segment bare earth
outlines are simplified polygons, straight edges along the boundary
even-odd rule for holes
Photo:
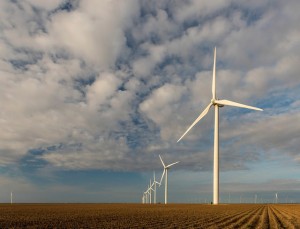
[[[289,205],[279,204],[275,205],[253,204],[240,204],[220,205],[216,206],[212,205],[194,204],[173,204],[165,205],[159,204],[155,205],[141,204],[15,204],[11,205],[7,204],[0,204],[0,228],[300,228],[300,205]]]

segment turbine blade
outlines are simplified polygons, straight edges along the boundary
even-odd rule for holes
[[[179,142],[188,132],[194,125],[198,122],[207,114],[209,110],[212,105],[212,103],[209,103],[209,104],[205,109],[198,117],[193,123],[186,131],[178,140],[177,142]]]
[[[215,99],[216,97],[216,48],[215,46],[214,53],[214,60],[213,69],[213,73],[212,88],[212,98]]]
[[[169,168],[174,165],[180,162],[178,160],[177,162],[167,165],[166,168]]]
[[[254,110],[263,111],[263,109],[255,107],[242,104],[227,100],[218,100],[214,101],[218,104],[223,105],[235,106],[236,107],[245,108]]]
[[[150,187],[152,188],[155,184],[155,182],[154,180],[153,183],[152,182]]]
[[[160,182],[159,182],[161,186],[162,180],[163,179],[165,172],[165,168],[162,174]]]
[[[165,165],[160,155],[159,156],[159,157],[165,169]]]

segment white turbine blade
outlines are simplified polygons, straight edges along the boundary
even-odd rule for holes
[[[153,183],[152,182],[150,187],[152,188],[154,186],[155,182],[154,180]]]
[[[226,105],[238,107],[243,108],[251,109],[260,111],[264,111],[260,108],[255,107],[242,104],[227,100],[216,100],[215,103],[222,105]]]
[[[215,99],[216,97],[216,48],[215,46],[214,53],[214,60],[213,69],[213,73],[212,88],[212,98]]]
[[[159,156],[161,161],[164,167],[165,167],[165,165],[160,155]]]
[[[161,177],[160,184],[161,185],[165,172],[165,168],[164,170]]]
[[[212,105],[212,103],[209,103],[209,104],[205,109],[198,117],[193,123],[186,131],[178,140],[177,142],[179,142],[188,132],[194,125],[198,122],[207,114],[209,110]]]
[[[156,181],[154,182],[160,186],[162,184]]]
[[[153,171],[154,184],[156,182],[155,171]]]
[[[167,165],[166,169],[167,168],[171,167],[171,166],[176,164],[180,162],[178,161],[176,162],[175,162],[171,164]]]

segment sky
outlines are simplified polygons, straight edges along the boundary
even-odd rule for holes
[[[163,0],[159,1],[149,0],[54,0],[50,1],[28,0],[0,0],[0,203],[9,202],[11,191],[15,202],[140,202],[154,171],[159,181],[162,171],[159,155],[168,163],[181,161],[172,167],[169,174],[169,202],[208,202],[212,201],[213,159],[213,130],[214,116],[213,109],[177,144],[178,139],[208,104],[211,98],[213,51],[217,47],[216,77],[217,97],[263,108],[263,112],[231,107],[220,108],[220,192],[221,202],[252,202],[256,194],[259,202],[273,202],[276,192],[280,202],[300,202],[300,93],[300,41],[299,14],[300,4],[299,0],[215,0]],[[158,189],[158,201],[163,202],[163,186]]]

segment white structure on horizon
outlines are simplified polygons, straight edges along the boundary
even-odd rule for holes
[[[11,192],[10,199],[11,205],[13,202],[13,193]]]
[[[189,130],[205,116],[208,112],[211,107],[214,106],[215,110],[215,114],[214,135],[214,166],[213,193],[213,204],[218,204],[219,202],[219,107],[222,107],[226,105],[256,110],[262,111],[262,109],[242,104],[227,100],[219,100],[216,96],[216,48],[215,46],[214,53],[213,75],[212,84],[212,97],[211,101],[205,109],[186,131],[179,139],[177,142],[178,142],[187,134]]]
[[[178,163],[179,163],[179,161],[172,163],[166,166],[162,159],[160,155],[159,155],[161,162],[164,168],[160,182],[160,186],[162,181],[162,180],[164,177],[165,174],[165,204],[167,204],[168,194],[168,169],[172,166]]]

